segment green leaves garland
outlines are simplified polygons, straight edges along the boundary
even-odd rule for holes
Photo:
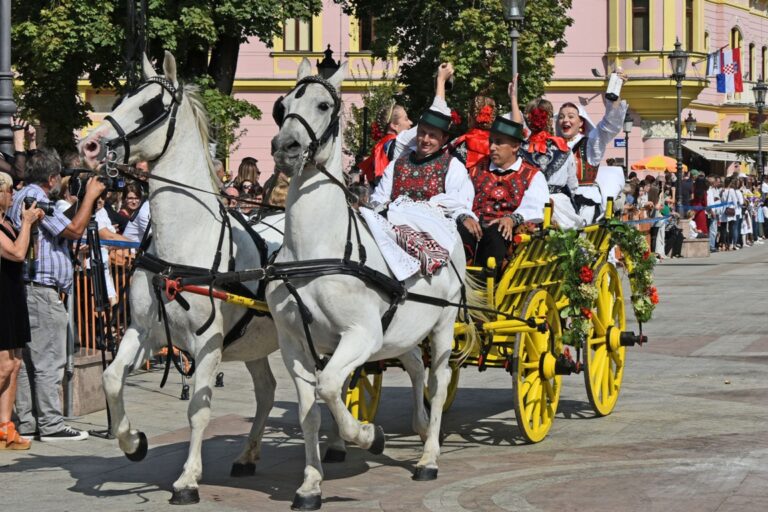
[[[559,312],[561,317],[570,319],[570,327],[563,332],[563,343],[577,347],[582,347],[590,331],[592,313],[591,309],[595,302],[598,293],[594,280],[594,274],[591,268],[595,261],[597,252],[592,243],[578,231],[573,229],[564,230],[550,229],[547,239],[547,251],[557,257],[557,264],[563,279],[562,293],[568,298],[569,304]]]
[[[653,270],[657,262],[656,256],[650,252],[647,242],[643,234],[633,226],[614,218],[607,222],[607,227],[611,234],[611,242],[618,246],[625,258],[629,258],[631,270],[628,274],[632,294],[631,299],[635,315],[638,322],[646,322],[650,320],[656,305],[659,301],[658,292],[653,283]]]

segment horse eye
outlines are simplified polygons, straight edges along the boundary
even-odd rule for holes
[[[318,105],[318,108],[323,111],[328,111],[326,110],[330,109],[330,104],[326,102],[323,102]]]

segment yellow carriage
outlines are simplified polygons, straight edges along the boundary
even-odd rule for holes
[[[495,282],[495,262],[491,259],[485,268],[473,267],[474,273],[485,280],[485,303],[497,313],[471,314],[480,331],[481,343],[472,348],[463,360],[454,362],[446,408],[450,407],[456,394],[461,367],[471,365],[481,370],[488,368],[505,368],[513,377],[514,408],[518,425],[523,436],[528,442],[538,442],[544,439],[551,428],[560,397],[562,374],[567,373],[557,361],[563,350],[563,322],[560,315],[570,302],[563,290],[564,278],[557,259],[547,244],[550,214],[549,207],[542,228],[531,234],[517,235],[515,248],[499,282]],[[598,416],[610,414],[619,396],[625,365],[625,347],[644,341],[643,337],[626,331],[625,304],[622,283],[616,268],[608,259],[612,246],[609,214],[605,220],[581,229],[581,236],[589,240],[596,250],[592,268],[597,297],[587,316],[591,324],[581,350],[582,371],[590,404]],[[399,365],[395,360],[368,365],[353,377],[346,399],[350,411],[361,421],[372,421],[380,398],[383,368]],[[455,332],[456,354],[466,352],[464,333],[467,325],[457,321]],[[624,254],[624,265],[631,274],[633,263],[628,255]],[[606,211],[612,212],[610,201]]]

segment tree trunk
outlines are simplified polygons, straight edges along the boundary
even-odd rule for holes
[[[211,54],[211,58],[208,69],[208,73],[214,80],[217,89],[222,93],[227,95],[231,95],[233,86],[239,53],[240,45],[240,40],[239,35],[230,35],[222,34],[213,48]]]

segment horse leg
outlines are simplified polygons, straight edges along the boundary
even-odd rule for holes
[[[399,357],[404,369],[408,374],[412,383],[413,405],[412,429],[420,436],[422,443],[426,441],[429,423],[429,419],[424,402],[424,383],[425,371],[421,348],[417,347],[410,352]]]
[[[431,405],[430,410],[429,427],[422,457],[416,465],[413,480],[433,480],[437,478],[438,468],[437,461],[440,451],[440,431],[443,407],[447,397],[447,390],[451,374],[449,363],[453,341],[455,312],[451,309],[451,316],[442,318],[432,333],[431,351],[432,353],[429,380],[429,388],[432,392],[430,398]]]
[[[255,462],[260,459],[260,452],[262,439],[267,419],[274,403],[276,381],[271,370],[268,359],[266,357],[257,360],[244,362],[253,381],[257,407],[252,427],[245,448],[233,464],[231,471],[232,477],[247,476],[255,475]]]
[[[215,375],[221,360],[221,335],[216,335],[219,339],[217,344],[214,348],[196,351],[199,360],[196,365],[194,380],[194,389],[188,408],[188,419],[191,429],[188,456],[181,475],[173,484],[173,491],[170,504],[190,504],[199,502],[198,482],[202,475],[202,469],[201,450],[204,431],[210,420],[210,405]],[[204,347],[216,344],[215,340],[209,339]],[[222,332],[220,327],[212,332]],[[197,346],[198,340],[195,341],[193,346]]]
[[[333,424],[327,438],[327,446],[325,454],[322,461],[324,463],[333,463],[344,462],[346,455],[346,442],[340,437],[338,425],[334,419]],[[344,401],[348,393],[351,377],[348,377],[345,381],[342,389],[340,395]]]
[[[339,428],[339,434],[343,440],[351,442],[378,455],[383,452],[385,442],[383,430],[379,427],[372,424],[362,424],[349,412],[341,398],[341,392],[345,380],[352,371],[366,361],[370,355],[366,347],[371,338],[365,331],[363,327],[357,326],[347,330],[342,337],[332,357],[318,377],[317,394],[326,402]]]
[[[140,461],[146,456],[148,448],[147,438],[143,432],[136,430],[132,430],[125,411],[123,392],[126,379],[131,369],[136,367],[144,359],[146,352],[148,335],[141,336],[135,327],[129,326],[120,343],[118,351],[114,359],[104,371],[102,378],[103,386],[112,421],[112,434],[117,438],[120,448],[131,461]]]
[[[323,472],[320,458],[319,435],[321,416],[316,397],[316,380],[314,363],[304,352],[301,347],[291,343],[285,343],[281,340],[280,345],[282,356],[288,371],[296,387],[298,400],[298,413],[305,444],[305,466],[303,483],[296,493],[291,508],[295,510],[318,510],[321,506],[321,485],[323,478]]]

